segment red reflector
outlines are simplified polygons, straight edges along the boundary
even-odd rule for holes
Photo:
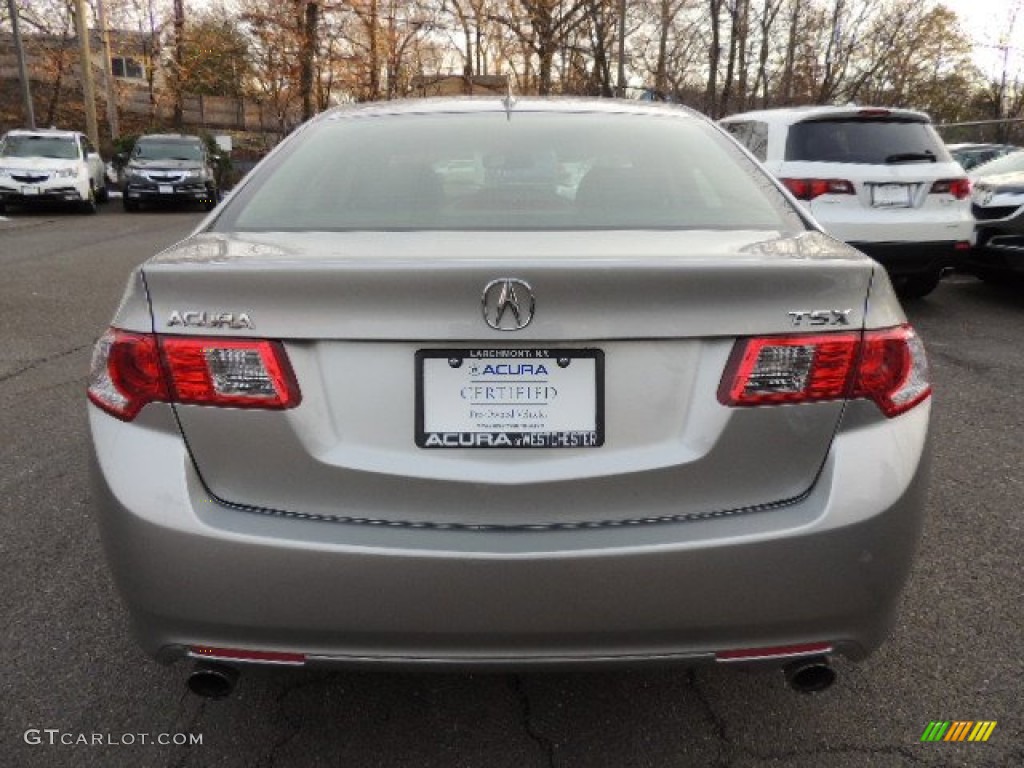
[[[959,241],[954,244],[954,249],[958,251],[966,251],[971,249],[971,245],[969,241]]]
[[[832,645],[828,643],[811,643],[805,644],[734,650],[717,652],[715,656],[717,661],[731,661],[782,658],[793,656],[827,654],[833,650]]]
[[[808,201],[824,195],[851,195],[856,193],[851,181],[840,179],[816,179],[782,178],[781,181],[797,199]]]
[[[202,646],[191,646],[190,655],[196,658],[210,658],[220,660],[256,662],[280,664],[301,665],[306,662],[306,654],[281,652],[259,651]]]

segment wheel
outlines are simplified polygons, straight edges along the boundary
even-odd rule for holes
[[[101,203],[105,203],[109,202],[110,196],[108,188],[104,185],[105,186],[101,187],[97,195],[97,201]]]
[[[87,214],[93,214],[97,213],[97,201],[95,189],[90,185],[88,198],[81,203],[81,210]]]
[[[126,196],[122,198],[123,207],[126,212],[137,212],[139,209],[139,202],[129,200]]]
[[[217,205],[216,201],[212,199],[208,199],[203,202],[203,209],[208,212],[213,210]]]
[[[899,296],[905,299],[917,299],[925,297],[929,294],[936,288],[940,281],[941,277],[940,273],[935,272],[929,274],[906,278],[898,284],[896,289]]]

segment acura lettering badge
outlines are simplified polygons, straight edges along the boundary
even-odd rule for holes
[[[493,329],[501,331],[515,331],[526,327],[532,321],[535,308],[535,298],[531,286],[523,280],[508,278],[501,278],[488,283],[482,294],[482,311],[485,322]]]

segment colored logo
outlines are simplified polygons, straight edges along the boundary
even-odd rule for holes
[[[931,721],[921,736],[920,741],[925,742],[936,742],[940,741],[955,742],[969,741],[974,742],[983,742],[988,740],[997,725],[997,721]]]

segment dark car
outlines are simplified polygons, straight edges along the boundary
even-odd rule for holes
[[[123,204],[126,211],[135,212],[145,203],[199,203],[207,210],[213,210],[219,197],[215,168],[216,159],[209,151],[204,141],[198,136],[175,134],[155,134],[140,137],[136,142],[124,171]]]

